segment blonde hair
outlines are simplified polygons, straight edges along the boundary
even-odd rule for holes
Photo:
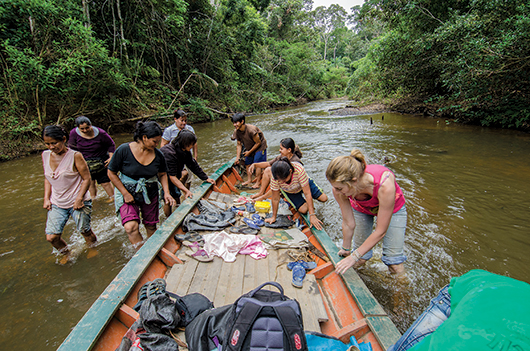
[[[340,156],[333,159],[327,167],[326,174],[328,181],[333,182],[338,182],[347,184],[352,187],[354,183],[353,179],[358,180],[363,175],[367,165],[364,155],[357,149],[353,149],[349,156]]]

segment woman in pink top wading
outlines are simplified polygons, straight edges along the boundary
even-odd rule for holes
[[[55,125],[45,127],[42,136],[48,150],[44,151],[42,155],[45,179],[44,184],[44,202],[43,207],[48,210],[46,229],[46,239],[64,256],[59,263],[66,263],[69,258],[69,252],[67,244],[61,236],[63,230],[70,216],[74,219],[77,228],[81,233],[89,245],[95,244],[97,239],[91,228],[91,219],[92,203],[88,191],[91,179],[87,164],[81,153],[72,150],[66,147],[68,134],[62,127]]]
[[[355,148],[349,156],[339,156],[331,161],[326,172],[326,176],[333,188],[333,194],[341,210],[342,217],[343,245],[339,252],[340,256],[346,257],[335,266],[338,273],[343,273],[350,267],[356,268],[361,266],[372,257],[372,249],[379,241],[383,240],[383,255],[382,260],[388,267],[391,273],[404,273],[404,267],[403,262],[407,260],[403,250],[407,216],[404,196],[391,171],[382,165],[367,165],[363,154]],[[351,252],[352,236],[354,240],[354,250]],[[375,229],[373,229],[374,217],[377,217]]]

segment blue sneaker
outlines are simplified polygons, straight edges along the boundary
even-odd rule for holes
[[[288,270],[293,270],[294,266],[297,265],[301,265],[304,269],[309,270],[315,269],[317,266],[316,262],[313,261],[309,262],[308,262],[300,260],[299,261],[291,262],[290,261],[287,265]]]
[[[306,271],[304,267],[296,261],[296,263],[292,268],[292,285],[297,288],[302,288],[303,284],[303,281],[306,275]]]

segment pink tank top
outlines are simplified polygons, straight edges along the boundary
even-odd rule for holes
[[[49,150],[44,151],[42,155],[44,174],[46,178],[49,182],[52,188],[50,202],[60,208],[68,209],[74,206],[75,200],[81,188],[82,178],[78,172],[73,170],[74,168],[74,155],[77,152],[67,148],[67,152],[54,172],[50,165],[50,159],[51,151]],[[90,200],[90,196],[88,190],[84,197],[84,201]]]
[[[388,171],[392,172],[387,168],[380,165],[371,164],[366,166],[365,172],[371,174],[374,179],[374,185],[373,194],[372,198],[363,201],[357,200],[353,197],[349,197],[350,202],[353,208],[358,211],[366,214],[373,215],[377,215],[379,207],[378,193],[381,183],[385,179],[381,179],[384,172]],[[405,199],[402,191],[396,181],[395,184],[396,191],[395,198],[395,203],[393,213],[395,213],[401,209],[405,203]]]

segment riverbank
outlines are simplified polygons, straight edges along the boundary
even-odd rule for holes
[[[46,148],[42,142],[39,131],[38,135],[25,136],[16,140],[8,140],[0,141],[0,162],[12,160],[42,152]],[[387,112],[391,111],[384,105],[379,103],[372,103],[360,106],[354,105],[349,105],[344,108],[332,109],[334,110],[327,111],[334,115],[372,114],[371,113]],[[92,120],[93,124],[101,127],[106,130],[109,134],[133,132],[135,123],[141,119],[141,115],[109,125],[105,125],[96,119]],[[193,125],[201,123],[211,122],[211,119],[197,117],[191,113],[188,121]],[[156,120],[164,127],[172,123],[172,116],[160,116]],[[216,119],[225,119],[229,117],[229,114],[219,111],[210,109],[218,115]],[[301,106],[310,102],[306,99],[301,99],[290,105],[290,107]],[[271,108],[272,112],[285,108],[285,106],[279,106],[275,108]],[[258,112],[254,113],[250,112],[247,116],[258,114]],[[74,126],[66,125],[67,129],[72,128]]]

